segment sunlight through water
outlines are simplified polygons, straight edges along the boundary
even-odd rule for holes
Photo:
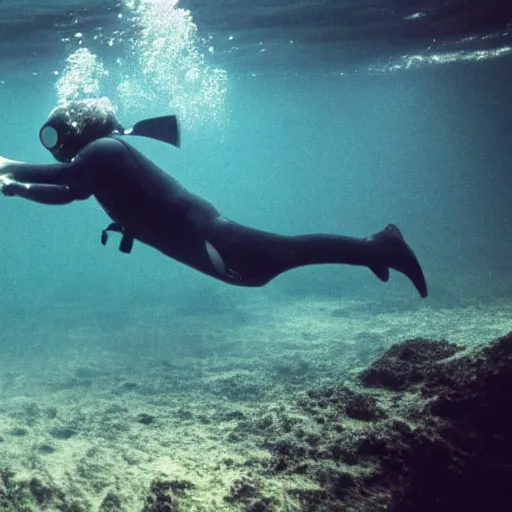
[[[485,61],[508,56],[512,54],[512,48],[510,44],[510,29],[503,32],[486,34],[481,36],[469,36],[456,41],[453,45],[448,42],[438,42],[435,39],[425,53],[410,55],[404,55],[398,58],[391,59],[387,64],[372,66],[369,71],[376,72],[391,72],[408,70],[426,66],[472,62]],[[411,20],[421,18],[421,13],[416,13],[406,18]],[[459,50],[458,46],[464,48]]]
[[[133,51],[141,71],[134,76],[127,76],[119,86],[119,93],[125,106],[142,102],[164,101],[169,108],[174,111],[188,124],[194,124],[206,121],[218,121],[222,118],[227,87],[227,73],[222,69],[210,67],[198,47],[197,28],[189,11],[178,7],[178,0],[150,0],[139,3],[133,10],[132,22],[140,30],[138,38],[134,41]]]
[[[208,65],[205,54],[200,50],[201,42],[197,35],[197,27],[190,12],[177,6],[179,0],[147,0],[139,2],[127,1],[118,15],[119,23],[128,21],[131,28],[129,38],[121,29],[109,39],[109,46],[115,45],[121,53],[110,69],[91,51],[86,47],[86,38],[81,33],[76,36],[80,48],[72,52],[67,59],[65,68],[56,84],[58,103],[62,104],[77,99],[104,96],[106,87],[116,90],[118,107],[126,112],[167,109],[177,114],[185,127],[210,123],[220,123],[224,116],[224,108],[228,85],[228,76],[225,70]],[[208,51],[213,54],[214,48],[210,47]]]

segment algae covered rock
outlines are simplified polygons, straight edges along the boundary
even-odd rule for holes
[[[461,348],[441,345],[436,357],[424,362],[420,372],[413,368],[415,377],[421,374],[422,380],[416,378],[418,401],[406,401],[395,408],[403,417],[411,419],[412,428],[398,429],[391,428],[371,435],[360,447],[360,454],[377,457],[382,472],[374,481],[389,488],[392,497],[388,510],[392,512],[406,512],[413,510],[420,512],[462,510],[499,512],[509,510],[508,495],[511,480],[512,454],[512,365],[512,333],[494,341],[490,346],[477,348],[465,354],[446,361],[440,356],[445,348],[447,355],[457,352]],[[362,382],[368,382],[367,375],[363,374]],[[393,358],[397,348],[390,353]]]
[[[329,387],[311,390],[300,401],[301,407],[318,416],[329,414],[336,416],[340,415],[363,421],[371,421],[379,419],[385,416],[385,412],[377,406],[376,398],[366,393],[357,392],[344,386],[338,387]]]
[[[244,511],[251,512],[277,512],[276,503],[273,497],[264,496],[261,487],[261,483],[260,479],[244,475],[232,483],[229,494],[223,498],[225,502],[235,505],[242,506]]]
[[[48,509],[66,512],[86,512],[90,510],[90,506],[87,504],[80,503],[73,499],[66,496],[64,492],[34,477],[28,480],[21,479],[17,479],[14,472],[6,468],[0,469],[0,510],[3,512],[37,512]]]
[[[7,511],[24,510],[27,503],[32,502],[30,491],[27,485],[24,485],[15,479],[15,474],[8,469],[0,469],[0,510]]]
[[[179,498],[183,496],[188,491],[194,488],[193,484],[186,480],[166,480],[154,479],[150,486],[150,491],[146,497],[143,509],[139,512],[177,512],[181,510],[179,506]]]
[[[394,345],[365,370],[361,373],[361,380],[364,385],[384,388],[397,391],[405,390],[422,381],[431,374],[437,371],[436,363],[442,360],[452,356],[465,348],[443,341],[439,341],[417,338]]]
[[[113,491],[109,491],[103,499],[98,512],[119,512],[125,510],[122,506],[121,499]]]
[[[151,484],[150,491],[145,501],[144,507],[140,512],[174,512],[179,510],[176,499],[172,492],[171,484],[169,481],[155,480]]]
[[[291,404],[260,432],[267,437],[261,443],[271,454],[267,470],[272,477],[303,478],[309,485],[288,489],[288,496],[301,511],[326,511],[451,512],[455,511],[504,512],[510,510],[508,493],[512,476],[512,333],[486,346],[476,346],[470,350],[447,342],[423,339],[408,340],[392,347],[360,375],[360,381],[350,386],[328,387],[308,391],[297,398],[296,404],[305,415],[298,415]],[[295,413],[296,422],[288,430],[281,418]]]

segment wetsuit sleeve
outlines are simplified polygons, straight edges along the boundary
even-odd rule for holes
[[[5,195],[12,196],[16,195],[26,199],[46,204],[66,204],[76,200],[88,198],[92,194],[92,190],[86,178],[87,169],[83,169],[80,162],[49,164],[31,164],[19,162],[11,162],[1,167],[0,171],[9,181],[3,185],[2,191]]]
[[[13,181],[3,186],[2,191],[6,196],[18,196],[33,201],[44,204],[58,205],[67,204],[75,200],[76,198],[70,188],[64,185],[34,184],[30,184]]]
[[[0,167],[0,173],[8,175],[8,177],[15,181],[30,183],[57,184],[64,184],[69,175],[73,169],[73,163],[37,164],[31,164],[23,162],[11,162],[6,165]]]

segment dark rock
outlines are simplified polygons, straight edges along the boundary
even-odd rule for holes
[[[28,480],[17,480],[14,473],[8,469],[0,469],[0,510],[3,512],[32,512],[51,509],[63,512],[85,512],[90,509],[79,504],[73,501],[67,501],[66,495],[62,491],[43,482],[37,478],[32,478]]]
[[[286,472],[295,473],[304,473],[304,461],[308,459],[315,451],[305,442],[298,439],[293,435],[288,435],[290,436],[269,440],[265,442],[265,447],[271,451],[272,457],[269,470],[271,474]]]
[[[154,480],[151,484],[150,493],[146,498],[144,507],[140,512],[178,512],[178,507],[177,503],[172,493],[172,485],[170,481]]]
[[[176,413],[176,417],[181,420],[190,420],[194,417],[193,413],[189,410],[182,407],[181,407],[177,409]]]
[[[137,415],[137,421],[142,424],[146,425],[150,425],[154,423],[155,423],[156,419],[155,417],[149,414],[143,413],[141,413]]]
[[[52,489],[44,485],[40,480],[36,478],[32,478],[29,482],[29,487],[32,494],[34,498],[38,505],[42,506],[47,504],[51,502],[53,497],[54,493]]]
[[[360,444],[361,453],[378,458],[382,473],[374,479],[392,491],[389,512],[407,512],[411,510],[419,512],[447,512],[458,510],[499,512],[509,510],[508,496],[512,473],[512,438],[510,434],[512,424],[512,333],[495,341],[491,346],[477,348],[465,355],[446,361],[439,357],[431,359],[427,371],[422,371],[422,381],[417,381],[419,394],[430,397],[423,408],[419,403],[404,403],[402,414],[415,409],[411,415],[418,424],[415,429],[397,428],[396,422],[386,431],[370,436]]]
[[[264,497],[253,502],[249,504],[245,507],[245,512],[268,512],[276,510],[275,508],[276,502],[274,498],[268,497]]]
[[[274,419],[272,415],[268,414],[258,419],[260,420],[256,421],[255,426],[257,429],[264,430],[272,426],[274,422]]]
[[[28,432],[27,429],[19,427],[14,427],[8,432],[12,435],[18,437],[22,437],[26,435],[27,435]]]
[[[327,501],[329,497],[328,492],[324,489],[309,489],[293,488],[288,491],[289,495],[295,498],[297,498],[305,510],[315,510]]]
[[[261,483],[258,479],[245,475],[234,481],[230,489],[229,495],[225,496],[224,500],[228,503],[239,506],[241,510],[256,512],[269,512],[275,510],[275,499],[263,496],[261,495]]]
[[[363,384],[367,386],[384,388],[397,391],[407,389],[423,381],[438,368],[435,363],[452,356],[465,348],[443,341],[436,341],[419,338],[405,341],[393,346],[378,359],[367,369],[363,371],[360,377]]]
[[[237,480],[233,483],[230,490],[230,494],[224,498],[225,501],[231,503],[243,502],[258,495],[259,490],[258,486],[254,484],[251,480],[246,477]]]
[[[307,397],[303,397],[299,402],[302,407],[317,417],[323,417],[331,421],[339,416],[346,416],[363,421],[374,421],[384,417],[385,415],[384,411],[377,406],[376,400],[372,395],[356,392],[346,387],[329,387],[308,391]]]
[[[168,482],[171,488],[171,489],[174,493],[178,495],[190,490],[194,488],[195,487],[193,483],[189,481],[185,480],[172,480]]]
[[[116,494],[111,491],[109,491],[104,498],[99,508],[99,512],[118,512],[122,507],[122,503],[120,499]]]
[[[241,420],[245,419],[245,415],[242,411],[234,410],[235,411],[230,411],[222,413],[219,416],[219,420],[222,421],[226,421]]]
[[[337,499],[341,499],[345,497],[350,490],[356,485],[356,480],[354,476],[340,470],[328,471],[324,477],[323,486],[329,493]]]
[[[509,491],[512,475],[512,333],[485,347],[479,346],[468,350],[449,343],[422,339],[410,340],[392,347],[361,375],[364,385],[376,387],[369,394],[342,387],[329,387],[312,390],[300,396],[297,402],[306,417],[284,411],[272,412],[272,422],[264,411],[259,418],[252,417],[252,435],[257,436],[272,455],[267,467],[268,474],[304,475],[320,487],[314,490],[289,490],[289,497],[301,510],[319,512],[378,512],[455,512],[509,512]],[[257,493],[256,485],[233,489],[232,495]],[[347,418],[361,420],[357,424]],[[284,421],[289,416],[295,421]]]
[[[15,475],[11,470],[4,468],[0,469],[0,510],[7,510],[5,511],[18,510],[22,511],[27,509],[25,507],[29,499],[30,493],[26,486],[14,479]]]
[[[37,449],[40,453],[45,454],[51,454],[55,452],[56,451],[55,447],[45,443],[39,445]]]
[[[178,498],[188,491],[194,488],[194,484],[186,480],[154,480],[151,484],[150,492],[146,498],[144,507],[140,512],[177,512],[179,509],[177,498]]]
[[[62,426],[52,428],[49,432],[49,434],[56,439],[65,440],[69,439],[74,436],[77,435],[77,431],[74,429],[70,427]]]
[[[47,407],[45,410],[45,412],[48,418],[53,419],[57,417],[58,411],[56,407]]]

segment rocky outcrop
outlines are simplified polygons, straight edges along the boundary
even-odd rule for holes
[[[320,427],[316,435],[305,427],[306,421],[282,438],[266,443],[274,455],[270,470],[274,475],[302,473],[318,483],[319,489],[289,491],[302,502],[303,510],[389,511],[398,512],[508,511],[511,507],[508,496],[512,475],[512,333],[486,346],[467,350],[449,343],[423,339],[408,340],[393,346],[360,375],[360,386],[353,389],[341,388],[327,388],[310,391],[300,398],[299,405]]]

